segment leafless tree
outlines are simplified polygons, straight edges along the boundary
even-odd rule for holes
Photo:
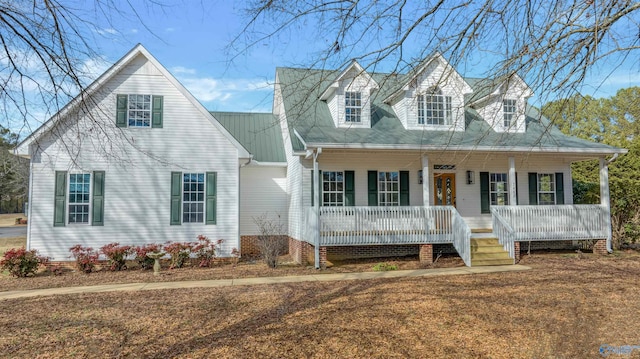
[[[287,241],[286,230],[282,221],[280,215],[270,216],[267,212],[261,215],[253,218],[254,222],[258,228],[260,234],[258,236],[258,247],[262,258],[267,265],[271,268],[276,268],[278,264],[278,257],[287,252]]]

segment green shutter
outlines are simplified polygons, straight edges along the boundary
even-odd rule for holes
[[[344,206],[355,206],[355,190],[354,171],[344,171],[345,178],[344,176],[345,186],[345,191]]]
[[[163,96],[152,96],[152,128],[163,128]]]
[[[93,171],[93,180],[92,203],[92,226],[104,226],[104,191],[105,171]]]
[[[555,174],[556,186],[556,204],[564,204],[564,188],[563,173],[557,173]]]
[[[128,95],[124,94],[117,94],[117,101],[116,122],[116,126],[122,128],[127,127],[127,114],[128,110],[127,107],[128,99]]]
[[[216,224],[217,216],[217,172],[206,172],[206,219],[205,224],[209,225]]]
[[[182,194],[182,172],[171,172],[171,202],[170,221],[170,225],[181,225],[181,210],[182,200],[181,202]]]
[[[67,186],[66,182],[67,176],[67,171],[55,171],[55,189],[54,212],[54,227],[61,226],[65,226],[66,220],[65,221],[66,205],[66,196]]]
[[[480,172],[480,185],[481,207],[481,213],[490,213],[490,202],[489,179],[489,172]]]
[[[400,183],[399,194],[400,197],[399,200],[401,206],[409,206],[410,204],[409,185],[409,171],[400,171],[399,176]]]
[[[368,206],[377,206],[378,204],[378,183],[377,178],[378,174],[377,171],[368,171]]]
[[[537,173],[530,173],[528,174],[529,180],[529,204],[532,205],[537,205],[538,203]]]

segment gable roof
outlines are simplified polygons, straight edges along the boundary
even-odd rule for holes
[[[298,141],[292,141],[293,151],[300,151],[315,147],[338,148],[387,149],[447,150],[525,152],[591,153],[600,155],[626,152],[626,150],[565,135],[554,126],[534,107],[528,106],[526,110],[527,130],[523,133],[497,133],[473,108],[465,107],[465,131],[447,131],[407,130],[396,116],[391,106],[384,101],[396,91],[397,86],[406,82],[406,76],[380,73],[370,74],[381,86],[380,90],[372,96],[372,128],[337,128],[334,124],[326,102],[319,100],[320,91],[326,87],[327,78],[333,78],[324,70],[285,68],[277,68],[283,103],[292,138],[297,135]]]
[[[39,139],[51,129],[63,118],[82,104],[84,99],[93,96],[106,83],[121,71],[125,67],[139,55],[143,56],[159,70],[181,94],[185,96],[199,112],[209,120],[238,150],[239,158],[251,158],[248,151],[217,121],[213,117],[191,93],[156,59],[149,52],[142,44],[138,44],[114,64],[60,110],[26,138],[15,148],[14,152],[18,155],[25,157],[29,156],[29,148],[30,144]]]
[[[530,96],[534,94],[526,82],[518,75],[514,72],[492,79],[474,78],[467,78],[467,81],[473,90],[473,93],[466,97],[465,100],[468,106],[473,106],[491,97],[500,95],[500,88],[504,85],[510,86],[509,85],[516,82],[520,83],[530,92]]]
[[[247,113],[225,112],[212,112],[211,113],[217,121],[223,125],[233,137],[237,139],[253,156],[254,161],[266,163],[286,163],[283,140],[279,123],[277,117],[270,113]]]
[[[358,76],[362,75],[367,76],[368,80],[372,82],[372,88],[378,88],[379,86],[375,81],[369,74],[356,60],[352,60],[351,64],[344,69],[340,74],[338,74],[334,81],[327,86],[320,96],[320,99],[324,100],[328,99],[329,95],[337,89],[341,80],[354,68],[357,72]]]

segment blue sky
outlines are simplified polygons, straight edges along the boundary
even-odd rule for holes
[[[194,2],[186,1],[182,3],[162,8],[137,7],[144,22],[144,26],[131,18],[115,18],[99,26],[101,30],[96,39],[97,50],[109,64],[116,61],[137,43],[141,43],[167,68],[210,110],[229,111],[271,111],[273,82],[276,66],[298,66],[313,63],[314,52],[325,45],[315,36],[313,31],[300,28],[295,32],[284,32],[277,40],[259,44],[246,53],[233,57],[226,47],[247,21],[235,2],[226,1]],[[637,59],[628,59],[623,66],[617,69],[609,68],[606,64],[596,67],[580,92],[598,97],[612,96],[619,89],[640,84],[640,65]],[[457,69],[467,76],[478,76],[478,73],[464,73],[464,69]],[[107,66],[103,63],[97,71]]]
[[[143,0],[130,0],[137,12],[137,16],[129,9],[119,12],[106,10],[103,14],[95,9],[85,9],[87,21],[93,25],[87,28],[89,43],[95,48],[96,57],[85,60],[86,69],[94,79],[138,43],[142,43],[206,108],[216,111],[234,111],[271,112],[275,70],[276,66],[303,66],[314,63],[320,50],[327,47],[330,36],[321,36],[311,23],[280,33],[278,38],[259,43],[247,52],[239,52],[227,48],[233,37],[242,33],[242,29],[248,20],[235,1],[218,1],[166,0],[166,6],[149,5]],[[618,89],[640,85],[640,64],[637,58],[629,57],[621,67],[615,69],[606,64],[596,66],[579,91],[597,97],[607,97],[613,95]],[[465,76],[482,76],[481,71],[489,69],[491,61],[486,59],[475,59],[476,64],[490,63],[487,68],[469,66],[476,72],[456,68]],[[366,49],[367,44],[359,43],[344,51],[350,54]],[[409,41],[405,51],[417,53],[420,45]],[[540,105],[548,98],[541,98],[538,93],[531,101],[534,105]],[[41,113],[39,122],[46,120],[46,113]],[[115,6],[122,6],[125,2],[114,0]],[[266,22],[261,24],[267,30],[270,24]],[[391,71],[383,67],[379,71]],[[77,0],[78,5],[87,3]],[[25,128],[20,128],[22,136]]]

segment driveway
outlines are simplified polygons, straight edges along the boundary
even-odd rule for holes
[[[17,237],[26,236],[27,234],[27,226],[13,226],[11,227],[0,227],[0,238]]]

